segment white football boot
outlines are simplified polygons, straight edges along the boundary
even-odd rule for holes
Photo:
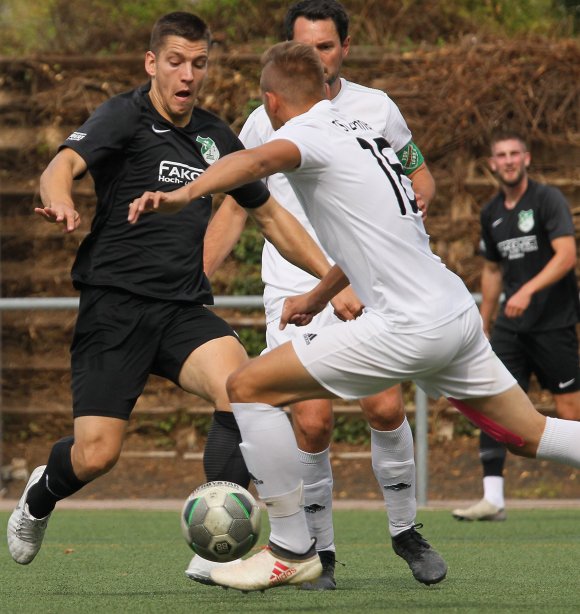
[[[198,555],[193,556],[188,567],[185,571],[185,575],[192,580],[207,585],[215,585],[215,582],[211,579],[210,574],[211,570],[217,568],[235,564],[239,562],[238,560],[224,563],[210,561]]]
[[[7,531],[8,548],[14,561],[23,565],[30,564],[40,549],[50,514],[41,519],[34,518],[29,512],[26,500],[28,492],[32,486],[38,482],[47,466],[39,466],[32,473],[21,497],[8,522]]]
[[[496,506],[484,499],[467,508],[461,509],[456,509],[452,511],[452,516],[458,520],[477,521],[502,521],[506,520],[507,516],[505,509]]]
[[[271,546],[267,546],[257,554],[227,567],[214,568],[210,573],[211,580],[216,584],[237,589],[243,592],[268,589],[283,585],[300,585],[306,582],[312,582],[318,579],[322,572],[322,567],[319,555],[313,547],[303,556],[289,554],[290,556],[276,554]]]

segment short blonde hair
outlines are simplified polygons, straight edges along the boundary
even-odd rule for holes
[[[324,68],[321,61],[313,47],[304,44],[291,41],[275,44],[262,55],[263,68],[260,84],[263,91],[278,93],[291,103],[302,103],[321,100],[325,98],[325,85]]]

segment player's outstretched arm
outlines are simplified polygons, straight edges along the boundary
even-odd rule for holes
[[[212,276],[228,256],[238,241],[244,229],[248,215],[247,211],[242,207],[230,196],[226,197],[211,220],[204,239],[204,271],[208,277]]]
[[[73,232],[80,225],[81,219],[79,214],[75,209],[72,197],[72,187],[74,178],[83,174],[87,169],[86,163],[80,155],[70,148],[65,148],[56,155],[42,174],[40,180],[40,194],[43,207],[34,208],[35,213],[51,223],[60,223],[64,225],[64,231],[68,233]]]
[[[194,181],[172,192],[146,192],[139,198],[134,200],[129,207],[128,222],[135,223],[141,214],[147,211],[161,210],[167,212],[175,212],[194,200],[206,195],[229,191],[235,188],[278,172],[295,168],[300,164],[301,159],[299,149],[290,141],[279,139],[254,148],[235,152],[225,156],[216,162]]]
[[[158,191],[154,192],[148,191],[144,192],[142,196],[134,200],[129,207],[128,222],[132,224],[136,223],[142,213],[156,211],[160,210],[165,213],[172,213],[178,211],[190,202],[186,189],[188,185],[171,192],[162,192]]]
[[[322,251],[297,219],[277,202],[271,195],[264,204],[254,209],[250,209],[249,213],[256,222],[264,236],[272,243],[284,258],[296,266],[319,278],[323,277],[332,267]]]

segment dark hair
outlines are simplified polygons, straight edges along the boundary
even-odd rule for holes
[[[348,37],[349,17],[341,3],[335,0],[301,0],[289,8],[284,21],[284,30],[287,40],[292,40],[294,35],[294,23],[298,17],[303,17],[311,21],[331,19],[334,23],[341,43]]]
[[[290,41],[275,44],[264,53],[261,60],[263,66],[261,84],[263,91],[275,91],[281,94],[288,100],[294,102],[305,102],[324,98],[324,70],[321,60],[312,46]]]
[[[528,149],[527,140],[523,135],[523,134],[516,130],[508,128],[503,128],[494,131],[491,135],[489,141],[490,149],[492,149],[495,144],[501,141],[512,140],[516,140],[520,142],[524,147],[525,151],[529,150]]]
[[[150,50],[157,54],[162,47],[167,36],[175,36],[180,37],[192,42],[203,40],[207,40],[208,48],[211,43],[211,34],[208,26],[202,19],[193,13],[185,12],[173,12],[163,16],[157,20],[152,29],[150,40]]]

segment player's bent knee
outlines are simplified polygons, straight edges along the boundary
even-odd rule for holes
[[[332,416],[325,416],[319,415],[315,414],[297,416],[296,414],[292,414],[292,420],[295,428],[306,435],[318,438],[321,437],[329,437],[332,433],[334,421]]]
[[[116,464],[120,456],[120,450],[104,450],[95,446],[90,446],[82,450],[77,450],[75,455],[74,464],[75,473],[77,473],[78,477],[86,481],[94,479],[109,472]]]
[[[326,444],[325,447],[329,446],[332,435],[333,430],[332,425],[318,424],[310,428],[302,429],[303,438],[309,441],[314,444],[314,443],[322,445],[322,444]]]
[[[233,403],[245,403],[257,401],[255,389],[246,373],[246,369],[243,368],[236,371],[229,376],[226,384],[226,388],[229,400]]]
[[[379,431],[389,431],[394,430],[399,427],[403,423],[405,416],[404,411],[403,413],[388,417],[382,416],[367,417],[367,421],[372,428]]]
[[[115,466],[117,462],[119,457],[115,456],[116,457],[96,457],[92,458],[90,462],[85,466],[85,472],[89,475],[94,479],[107,473]]]
[[[372,399],[361,399],[360,404],[365,416],[371,427],[377,430],[393,430],[401,425],[405,417],[405,411],[402,399],[398,396],[390,396],[383,395]]]
[[[400,405],[396,407],[386,408],[376,411],[369,411],[365,409],[365,416],[370,426],[375,430],[384,431],[393,430],[399,427],[403,422],[405,418],[404,408]]]
[[[297,438],[298,447],[302,450],[313,453],[321,452],[325,450],[330,446],[332,437],[332,429],[330,432],[325,430],[317,433],[309,431],[295,430],[296,440]]]

